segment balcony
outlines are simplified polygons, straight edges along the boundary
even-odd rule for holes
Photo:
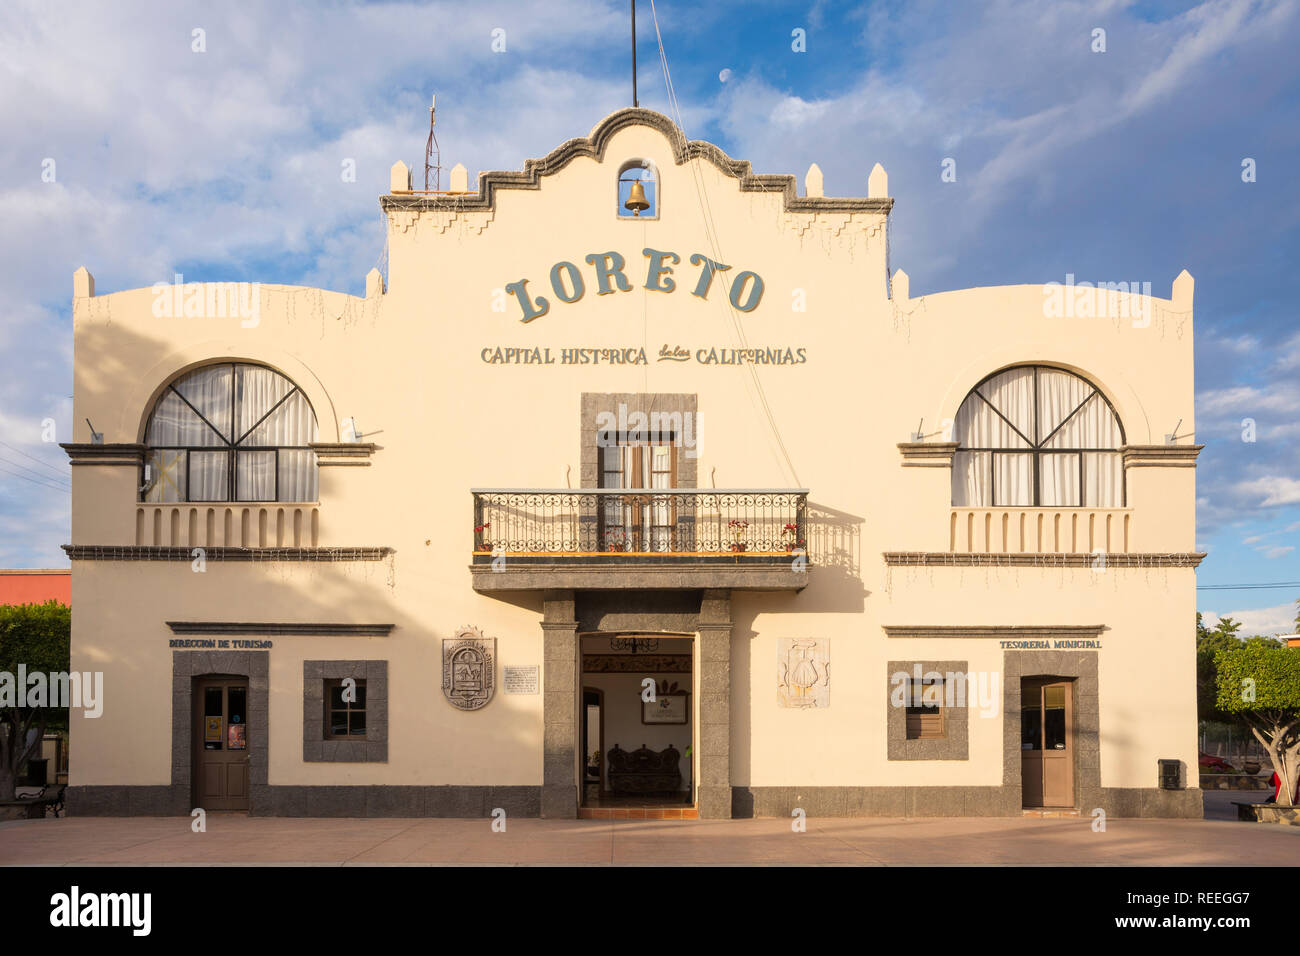
[[[681,589],[714,588],[765,590],[801,590],[807,583],[809,527],[806,489],[473,489],[474,527],[471,570],[476,591],[559,589]]]

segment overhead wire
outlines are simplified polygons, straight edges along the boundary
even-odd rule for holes
[[[7,448],[24,457],[54,472],[59,478],[64,479],[68,478],[66,472],[35,457],[1,440],[0,441],[0,446]]]
[[[70,486],[62,486],[47,482],[39,478],[35,478],[4,468],[2,464],[13,464],[0,459],[0,470],[12,476],[41,486],[49,489],[64,492],[70,491]]]
[[[766,396],[756,365],[749,363],[746,367],[749,372],[762,413],[766,419],[786,467],[795,484],[801,486],[797,471]],[[705,236],[711,250],[714,261],[723,261],[716,225],[699,164],[687,163],[691,169],[703,220]],[[650,0],[652,16],[669,105],[677,126],[686,135],[679,104],[671,78],[654,1]],[[749,347],[742,320],[731,302],[730,280],[721,269],[713,272],[713,278],[720,280],[727,297],[726,305],[736,339],[743,350]]]
[[[1197,585],[1196,590],[1240,590],[1286,588],[1295,588],[1300,587],[1300,581],[1282,582],[1261,584],[1207,585]]]

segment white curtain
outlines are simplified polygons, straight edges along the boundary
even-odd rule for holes
[[[1015,507],[1033,505],[1033,455],[1028,453],[1018,454],[999,453],[994,455],[993,469],[994,473],[993,505]]]
[[[956,507],[1029,506],[1034,503],[1034,456],[1010,452],[1038,448],[1038,504],[1045,507],[1119,507],[1123,501],[1123,472],[1119,452],[1092,449],[1118,449],[1123,441],[1117,416],[1093,386],[1076,375],[1056,369],[1038,368],[1036,403],[1034,368],[1013,368],[991,378],[965,399],[954,421],[953,438],[959,445],[952,467],[952,501]],[[996,454],[973,451],[979,449],[1000,449]]]
[[[306,446],[317,439],[317,421],[304,395],[283,375],[261,366],[223,364],[198,369],[177,380],[156,405],[146,431],[146,443],[152,447],[148,459],[155,472],[154,483],[145,496],[150,501],[181,501],[258,500],[313,501],[317,495],[316,455]],[[186,451],[167,446],[212,446],[213,451]],[[257,451],[258,446],[280,446],[277,489],[277,456],[275,450]],[[235,487],[231,487],[231,446],[236,446],[234,468]]]
[[[1109,405],[1096,393],[1062,425],[1058,416],[1046,430],[1045,435],[1057,429],[1043,445],[1044,449],[1057,448],[1083,449],[1106,448],[1118,449],[1122,443],[1118,422]],[[1062,414],[1068,414],[1079,406],[1076,402]],[[1040,405],[1043,387],[1040,382]]]
[[[281,449],[279,453],[279,501],[315,501],[318,495],[318,473],[315,454],[312,450]]]
[[[215,501],[230,500],[229,487],[229,451],[191,451],[188,471],[189,491],[189,501]]]
[[[229,364],[196,369],[173,384],[173,388],[189,402],[218,432],[220,436],[211,434],[210,430],[203,440],[192,442],[159,442],[159,444],[224,444],[224,440],[230,441],[232,369]],[[199,426],[204,423],[194,415],[194,410],[186,408],[186,412]],[[185,403],[177,401],[183,408]]]
[[[987,506],[991,500],[991,492],[989,483],[991,475],[990,452],[959,452],[954,455],[952,470],[952,500],[955,507],[976,507]]]
[[[151,449],[148,453],[146,461],[152,471],[153,479],[144,499],[149,502],[169,502],[186,500],[187,477],[186,472],[187,457],[185,451],[158,449]]]
[[[671,535],[671,496],[661,495],[655,497],[647,509],[646,518],[650,526],[650,535],[649,550],[666,552],[670,549]],[[642,456],[647,470],[647,485],[657,489],[670,489],[672,446],[661,444],[648,446]]]
[[[217,396],[209,395],[205,401],[201,396],[187,397],[194,407],[190,407],[176,394],[169,390],[164,393],[156,407],[146,432],[146,443],[152,446],[221,446],[225,444],[224,435],[214,430],[195,412],[195,407],[218,428],[224,427],[229,419],[229,394],[225,396],[224,405]],[[224,419],[220,413],[224,406]]]
[[[1076,507],[1080,505],[1080,477],[1079,472],[1080,456],[1073,453],[1069,454],[1059,453],[1042,455],[1039,460],[1040,501],[1044,507]]]
[[[1016,369],[997,376],[980,387],[979,391],[988,401],[972,394],[963,403],[954,422],[953,439],[961,443],[961,447],[982,448],[1030,448],[1029,444],[1014,429],[1033,439],[1033,389],[1032,370]]]
[[[1120,453],[1084,453],[1083,458],[1084,472],[1083,507],[1121,507],[1123,502],[1123,468]]]
[[[267,501],[276,499],[275,477],[275,451],[249,451],[239,450],[237,454],[237,466],[238,498],[245,501]],[[302,500],[289,496],[286,500]]]
[[[258,366],[238,366],[236,372],[236,396],[238,408],[238,428],[235,438],[243,444],[282,444],[281,442],[266,440],[254,440],[248,433],[251,428],[294,387],[289,380],[270,369]]]

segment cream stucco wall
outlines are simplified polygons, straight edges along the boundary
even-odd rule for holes
[[[699,397],[699,482],[702,487],[808,487],[813,504],[840,513],[853,545],[837,566],[813,566],[805,591],[733,596],[731,781],[739,786],[993,784],[1002,782],[1002,719],[971,717],[969,761],[892,763],[885,758],[883,680],[888,659],[967,659],[972,669],[1001,670],[1002,652],[994,640],[888,640],[884,624],[1105,624],[1100,660],[1102,785],[1154,787],[1157,756],[1197,765],[1190,628],[1195,573],[1189,568],[886,568],[882,552],[948,550],[951,512],[948,469],[903,467],[898,447],[924,418],[927,433],[942,428],[975,382],[1006,365],[1037,361],[1073,369],[1095,381],[1115,406],[1131,444],[1160,444],[1180,419],[1180,436],[1194,433],[1190,277],[1178,297],[1149,299],[1152,321],[1047,317],[1042,285],[1014,285],[907,297],[887,285],[885,214],[877,212],[787,212],[781,192],[742,191],[736,178],[702,157],[679,164],[660,130],[631,124],[609,136],[601,160],[584,156],[543,173],[537,189],[497,189],[494,211],[390,212],[388,290],[365,298],[272,284],[260,287],[260,319],[156,317],[150,288],[75,298],[75,422],[90,418],[110,442],[139,442],[153,398],[179,372],[214,359],[243,359],[275,366],[307,391],[324,441],[337,441],[348,416],[378,448],[367,467],[321,467],[318,545],[392,547],[386,561],[353,563],[211,562],[198,574],[186,562],[74,560],[74,669],[105,672],[107,701],[102,719],[73,718],[72,784],[162,784],[170,780],[171,620],[337,621],[396,624],[389,638],[277,637],[271,655],[270,780],[274,784],[541,784],[543,697],[503,694],[472,715],[452,709],[440,693],[440,641],[468,623],[497,639],[500,665],[541,664],[540,595],[501,600],[470,589],[471,489],[578,485],[582,392],[692,393]],[[390,660],[389,761],[383,764],[305,764],[301,758],[303,659]],[[1170,553],[1194,551],[1194,468],[1149,467],[1128,471],[1129,551]],[[135,469],[87,464],[74,469],[73,544],[135,544]],[[789,711],[776,707],[776,640],[804,636],[830,638],[835,678],[829,710]],[[738,320],[750,347],[806,349],[806,364],[755,368],[655,361],[659,347],[739,348]],[[657,220],[616,219],[613,187],[620,163],[632,157],[652,160],[661,178]],[[690,254],[703,253],[763,277],[763,301],[743,317],[729,308],[722,281],[700,299]],[[613,250],[624,255],[632,291],[599,295],[585,255]],[[648,365],[560,365],[561,348],[645,348]],[[647,247],[677,253],[673,293],[645,290]],[[576,263],[588,286],[579,302],[560,303],[547,278],[557,261]],[[481,353],[493,348],[550,348],[555,365],[485,364]],[[526,323],[504,285],[520,279],[551,301],[549,313]],[[790,471],[759,408],[758,380],[795,471]]]

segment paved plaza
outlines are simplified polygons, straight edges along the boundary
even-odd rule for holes
[[[0,865],[182,865],[186,864],[437,865],[811,865],[1019,864],[1036,865],[1300,865],[1300,828],[1236,822],[1229,802],[1242,794],[1208,793],[1206,821],[1112,819],[1103,833],[1092,831],[1090,818],[809,818],[804,833],[794,832],[790,821],[775,819],[717,821],[591,820],[507,819],[505,832],[493,832],[491,820],[265,818],[209,813],[206,833],[192,833],[188,818],[70,818],[0,823]]]

